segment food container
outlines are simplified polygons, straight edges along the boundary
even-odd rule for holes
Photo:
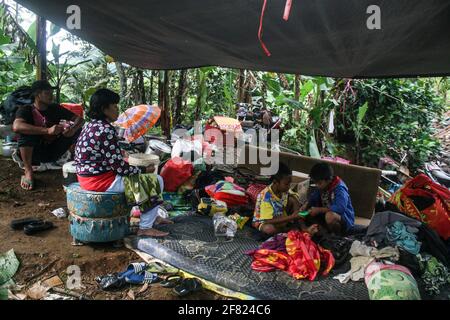
[[[147,167],[153,164],[155,167],[155,173],[157,173],[158,166],[160,162],[160,159],[158,155],[152,154],[137,153],[135,154],[130,154],[128,159],[128,163],[133,166],[142,167]]]
[[[5,157],[11,157],[14,150],[17,149],[17,144],[15,143],[5,143],[3,144],[2,145],[2,155]]]
[[[171,154],[172,150],[172,148],[170,146],[163,142],[158,140],[150,140],[148,143],[147,149],[145,153],[148,154],[154,154],[160,156],[163,154]]]
[[[76,171],[75,163],[74,161],[70,161],[63,165],[62,172],[63,170],[63,184],[64,186],[68,186],[73,183],[75,183],[78,181]]]

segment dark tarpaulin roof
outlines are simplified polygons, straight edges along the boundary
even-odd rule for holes
[[[268,0],[263,22],[263,41],[272,55],[267,57],[257,37],[264,0],[129,0],[125,1],[97,0],[18,0],[21,4],[65,29],[68,16],[66,12],[69,5],[78,5],[81,10],[81,30],[71,31],[120,61],[136,66],[151,69],[176,69],[212,65],[236,68],[339,77],[396,77],[449,75],[450,71],[450,1],[446,0],[292,0],[292,6],[288,22],[282,19],[287,0]],[[381,9],[381,30],[369,30],[365,24],[369,16],[366,12],[369,5],[378,5]]]

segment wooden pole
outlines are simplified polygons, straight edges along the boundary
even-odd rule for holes
[[[37,16],[36,25],[36,43],[38,52],[37,61],[37,69],[36,80],[48,80],[47,65],[47,56],[46,43],[47,39],[46,30],[46,21],[44,17]]]

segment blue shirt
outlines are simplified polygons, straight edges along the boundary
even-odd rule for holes
[[[332,192],[329,207],[330,211],[334,212],[340,215],[347,227],[347,230],[354,226],[355,214],[351,201],[347,186],[343,181],[340,181],[338,185],[334,189]],[[311,194],[309,201],[309,205],[315,207],[322,207],[321,193],[320,190],[317,190]]]

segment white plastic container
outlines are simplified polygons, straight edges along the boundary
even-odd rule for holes
[[[130,154],[129,157],[128,161],[130,165],[134,166],[143,167],[147,167],[153,164],[155,167],[155,172],[153,173],[157,174],[158,170],[158,166],[160,163],[160,159],[158,155],[152,154],[136,153],[138,154]]]

